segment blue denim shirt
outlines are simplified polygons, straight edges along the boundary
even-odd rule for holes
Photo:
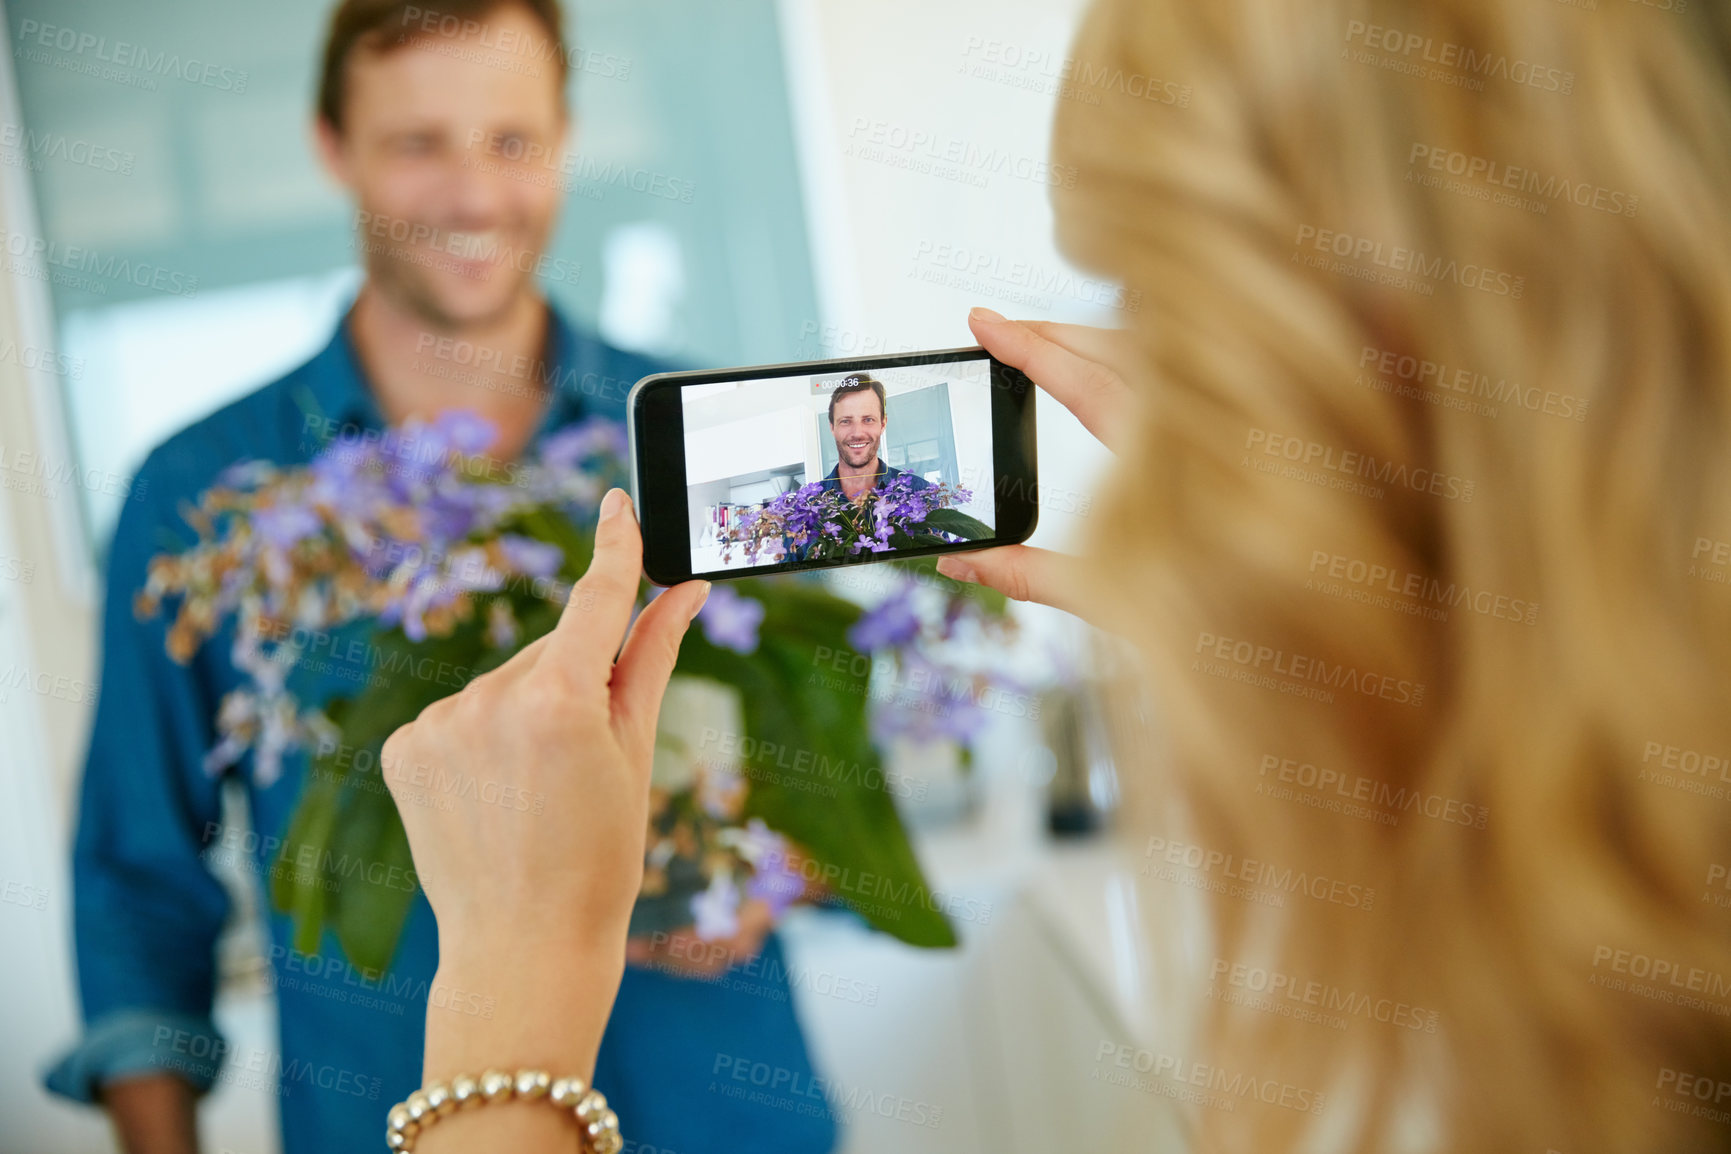
[[[911,489],[915,491],[931,488],[931,484],[918,474],[910,473],[883,463],[882,471],[873,484],[873,488],[879,488],[896,478],[905,476],[909,478]],[[842,492],[838,463],[825,478],[818,483],[827,491]]]
[[[417,891],[395,957],[386,973],[364,973],[349,963],[329,931],[315,956],[294,952],[289,919],[269,912],[271,973],[280,1011],[280,1052],[231,1052],[210,1020],[217,975],[214,947],[229,911],[228,893],[210,868],[212,855],[228,854],[262,884],[308,777],[305,756],[287,757],[280,778],[261,787],[247,758],[231,774],[243,782],[255,836],[239,837],[221,826],[222,779],[204,770],[219,702],[242,679],[229,660],[232,626],[205,644],[187,666],[174,663],[164,649],[169,612],[141,623],[131,609],[151,555],[187,548],[196,538],[180,514],[227,466],[245,458],[304,464],[323,446],[332,427],[384,429],[344,320],[327,347],[309,362],[169,439],[146,459],[119,523],[108,562],[100,695],[83,781],[74,855],[74,923],[85,1037],[45,1078],[49,1090],[89,1103],[105,1081],[166,1069],[203,1091],[218,1077],[263,1089],[278,1083],[285,1154],[333,1154],[381,1150],[385,1111],[419,1085],[429,986],[437,965],[435,924],[424,896]],[[729,1093],[738,1080],[716,1075],[761,1062],[808,1087],[814,1079],[778,943],[772,936],[762,957],[716,982],[628,969],[601,1048],[594,1081],[616,1107],[632,1147],[689,1154],[749,1149],[820,1154],[833,1148],[837,1126],[820,1093],[793,1108]],[[625,397],[636,380],[663,367],[579,334],[554,313],[543,375],[555,388],[539,436],[587,415],[623,418]],[[333,661],[293,683],[307,701],[357,692],[352,671]],[[488,1012],[479,995],[440,991],[453,1012]]]

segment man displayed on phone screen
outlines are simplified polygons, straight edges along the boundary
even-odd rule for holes
[[[870,374],[856,374],[843,379],[831,394],[828,410],[830,428],[838,454],[838,464],[821,483],[825,489],[841,492],[854,507],[862,507],[873,490],[898,477],[908,477],[910,489],[919,490],[932,487],[923,477],[887,465],[880,457],[880,447],[887,428],[887,397],[883,384]]]
[[[828,407],[829,424],[839,458],[836,467],[819,483],[825,490],[839,493],[845,500],[844,517],[855,519],[869,516],[870,498],[878,490],[895,479],[906,477],[909,490],[931,489],[931,484],[919,475],[894,468],[883,461],[879,453],[887,427],[887,395],[883,384],[870,374],[860,373],[843,377],[831,394]],[[789,547],[789,556],[797,561],[807,559],[809,544]]]

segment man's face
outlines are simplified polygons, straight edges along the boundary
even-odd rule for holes
[[[886,426],[879,400],[874,391],[868,389],[844,394],[835,404],[831,426],[840,459],[854,469],[870,465],[878,456],[878,448]]]
[[[497,319],[531,289],[538,260],[554,229],[566,179],[559,170],[569,126],[556,70],[547,61],[487,48],[472,40],[456,41],[432,35],[382,54],[359,50],[350,58],[343,134],[319,123],[320,145],[327,167],[352,193],[361,215],[357,231],[370,279],[391,301],[435,328],[446,330]],[[543,43],[547,32],[526,9],[508,4],[489,13],[489,43]]]

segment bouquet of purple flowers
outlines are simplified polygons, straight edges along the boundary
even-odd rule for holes
[[[307,784],[270,875],[271,903],[296,921],[296,948],[315,953],[327,927],[356,964],[384,970],[393,954],[414,892],[374,879],[413,871],[407,841],[381,773],[379,750],[392,730],[549,631],[592,554],[592,525],[601,494],[624,478],[625,430],[610,420],[585,421],[546,439],[534,460],[504,463],[484,455],[495,430],[473,414],[453,413],[358,440],[334,440],[304,467],[246,461],[227,470],[186,515],[199,540],[186,551],[154,557],[135,607],[142,617],[172,609],[168,651],[185,662],[207,641],[223,642],[247,682],[222,700],[208,772],[250,772],[261,786],[278,779],[289,756],[310,759]],[[811,655],[853,648],[898,656],[923,644],[900,599],[866,611],[807,577],[740,580],[715,589],[681,651],[658,731],[645,883],[632,924],[641,933],[695,924],[700,936],[728,937],[741,901],[763,900],[777,916],[793,900],[829,900],[852,906],[873,925],[913,945],[951,946],[954,930],[930,897],[873,746],[887,732],[865,673],[810,677]],[[893,907],[825,892],[824,877],[876,876],[908,900]],[[939,513],[954,494],[900,494],[882,507],[898,519],[886,539]],[[466,795],[464,782],[436,783],[426,803],[450,806]]]
[[[816,481],[780,495],[758,509],[745,511],[724,535],[723,559],[731,562],[734,546],[742,547],[753,564],[765,550],[775,557],[803,560],[836,560],[921,546],[989,538],[993,529],[955,507],[969,504],[974,497],[968,488],[945,484],[931,485],[903,472],[870,490],[858,506],[837,487]]]

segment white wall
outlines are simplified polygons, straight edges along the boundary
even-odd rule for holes
[[[960,508],[967,513],[995,527],[995,505],[993,448],[991,437],[965,436],[962,430],[991,428],[992,395],[989,387],[979,388],[965,381],[951,387],[949,394],[952,424],[956,432],[956,451],[959,483],[973,491],[974,500]]]
[[[782,0],[783,32],[823,317],[813,318],[808,356],[852,356],[972,345],[966,318],[970,306],[983,305],[1013,317],[1114,326],[1109,287],[1068,265],[1054,247],[1046,163],[1055,99],[1048,74],[1060,67],[1085,4],[1075,0]],[[1110,459],[1069,414],[1043,396],[1038,407],[1039,460],[1044,500],[1035,544],[1061,548],[1086,529],[1083,501]],[[1056,285],[1053,291],[1029,291],[1029,283]]]
[[[50,1100],[38,1084],[37,1073],[55,1045],[73,1038],[78,1014],[71,978],[67,841],[69,795],[87,724],[87,707],[22,688],[0,689],[0,992],[0,1120],[0,1149],[90,1151],[104,1149],[107,1130],[96,1116]],[[58,409],[51,402],[59,383],[55,376],[23,367],[54,346],[46,284],[9,274],[0,278],[0,346],[15,351],[0,359],[0,595],[0,678],[14,686],[20,673],[33,685],[39,677],[87,686],[92,675],[91,580],[78,514],[79,492],[66,484],[38,484],[23,462],[34,459],[56,467],[70,460]],[[36,220],[23,168],[0,165],[0,230],[36,234]],[[6,30],[0,26],[0,122],[19,123]]]
[[[700,484],[793,464],[807,459],[807,445],[812,427],[808,406],[795,404],[709,427],[687,431],[687,484]]]

